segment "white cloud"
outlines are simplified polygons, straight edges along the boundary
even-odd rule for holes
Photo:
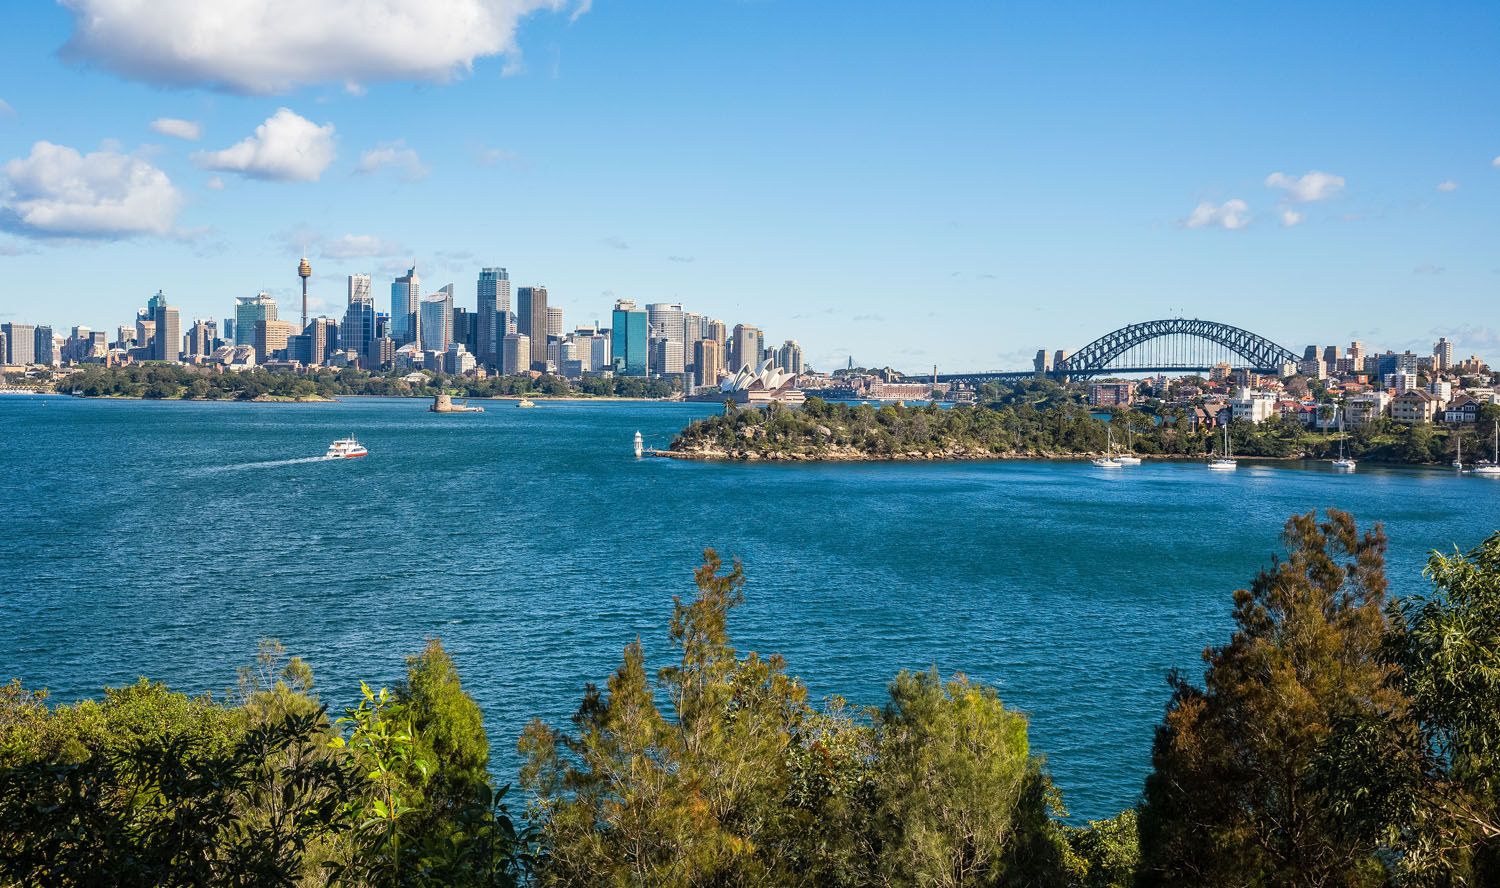
[[[1453,192],[1459,189],[1459,183],[1453,180],[1445,180],[1436,186],[1437,190],[1441,192]]]
[[[340,259],[370,257],[386,257],[407,254],[405,248],[391,241],[371,235],[359,235],[348,234],[320,243],[321,256],[332,259]]]
[[[590,3],[565,0],[333,0],[149,0],[59,0],[74,16],[74,30],[62,52],[66,58],[98,65],[126,77],[166,86],[206,86],[234,93],[265,94],[283,93],[308,84],[336,83],[356,92],[362,82],[409,80],[444,82],[470,72],[477,58],[517,55],[516,30],[521,19],[538,11],[560,11],[573,6],[574,18],[586,11]]]
[[[1444,273],[1445,268],[1432,263],[1425,263],[1415,267],[1412,274],[1421,275],[1439,275]]]
[[[1246,202],[1240,199],[1231,199],[1217,206],[1209,202],[1200,203],[1182,223],[1187,228],[1219,227],[1230,230],[1242,229],[1250,223],[1249,207]]]
[[[39,141],[33,145],[29,157],[12,159],[4,165],[0,189],[0,227],[35,236],[113,238],[144,234],[169,234],[183,199],[166,174],[139,157],[123,154],[109,147],[85,155],[70,147]]]
[[[1500,156],[1496,156],[1492,162],[1492,166],[1497,167],[1495,168],[1500,168]]]
[[[0,117],[13,117],[17,115],[14,109],[9,103],[2,99],[0,99]]]
[[[197,122],[171,118],[159,118],[150,124],[152,130],[163,135],[190,141],[197,141],[201,136],[201,127]]]
[[[1297,211],[1288,208],[1281,211],[1281,223],[1283,227],[1293,227],[1300,223],[1303,219],[1303,214]]]
[[[237,173],[254,178],[278,181],[315,181],[335,158],[334,126],[330,124],[319,126],[286,108],[282,108],[256,128],[254,135],[220,151],[200,152],[193,155],[194,162],[205,169]]]
[[[500,148],[482,148],[476,153],[475,158],[478,163],[488,166],[503,162],[512,163],[519,161],[519,155],[515,152]]]
[[[225,185],[222,177],[216,175],[209,178],[206,183],[206,187],[212,190],[219,191],[224,189]]]
[[[1265,179],[1266,187],[1281,189],[1285,191],[1287,200],[1301,203],[1322,201],[1334,197],[1344,189],[1345,181],[1343,177],[1315,170],[1307,173],[1300,177],[1290,176],[1281,172],[1274,172]]]
[[[407,147],[404,140],[398,140],[388,143],[382,143],[363,153],[355,171],[361,174],[373,174],[385,168],[400,168],[403,180],[415,181],[426,177],[429,172],[414,149]]]

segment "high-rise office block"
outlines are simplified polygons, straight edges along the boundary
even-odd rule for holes
[[[477,316],[475,312],[461,307],[453,307],[451,314],[451,342],[463,344],[471,357],[477,355]]]
[[[526,334],[516,333],[506,334],[502,342],[502,359],[501,372],[508,375],[514,375],[526,372],[531,368],[532,355],[530,338]]]
[[[803,356],[800,344],[793,340],[787,340],[777,351],[777,357],[776,366],[790,374],[799,375],[803,374]]]
[[[159,361],[178,361],[180,357],[180,349],[183,341],[182,336],[179,310],[166,304],[165,298],[160,291],[152,300],[155,326],[154,345],[152,349],[152,359]]]
[[[392,336],[400,344],[413,341],[417,338],[417,327],[419,323],[420,279],[413,264],[406,274],[395,279],[391,286],[391,302]]]
[[[647,311],[636,307],[634,301],[623,299],[616,301],[612,314],[611,335],[612,360],[619,374],[631,376],[646,376],[649,372],[649,323]]]
[[[507,269],[503,267],[488,267],[481,270],[477,285],[477,310],[475,343],[479,364],[493,368],[500,366],[499,354],[500,344],[507,332],[507,321],[510,311],[511,285]]]
[[[254,345],[258,325],[263,322],[277,320],[277,301],[266,292],[262,292],[253,297],[237,297],[236,302],[234,332],[234,344],[238,346],[243,345]]]
[[[753,371],[757,369],[760,362],[761,332],[755,325],[737,324],[733,329],[733,335],[729,344],[729,373],[737,373],[748,365]]]
[[[694,346],[694,382],[699,387],[712,386],[717,384],[723,371],[724,361],[723,344],[711,338],[705,338],[697,341]]]
[[[662,375],[678,375],[684,373],[685,361],[683,345],[680,341],[667,338],[654,339],[652,352],[653,358],[652,365],[656,373]]]
[[[326,364],[339,346],[338,326],[334,319],[326,317],[318,317],[311,320],[303,334],[308,340],[308,353],[306,363],[316,365]]]
[[[560,307],[554,306],[547,307],[547,336],[561,338],[564,331],[564,322],[563,311]]]
[[[254,346],[259,361],[269,361],[274,359],[277,352],[286,350],[290,337],[294,334],[294,325],[290,322],[278,320],[260,321],[256,329]]]
[[[724,322],[715,319],[706,321],[704,338],[713,339],[722,346],[727,346],[728,334],[728,329]]]
[[[686,343],[685,314],[682,304],[673,303],[655,303],[647,306],[648,319],[654,337],[675,341],[681,344]]]
[[[8,322],[0,325],[0,331],[4,332],[6,339],[6,346],[0,357],[6,365],[28,365],[36,363],[36,354],[35,343],[37,326],[29,324]]]
[[[357,273],[349,275],[347,280],[348,294],[348,302],[352,303],[358,301],[362,302],[369,301],[373,307],[372,281],[370,274]]]
[[[451,290],[441,290],[437,293],[424,298],[421,304],[421,316],[419,326],[421,341],[421,347],[424,351],[445,352],[449,343],[453,340],[452,329],[452,301]]]
[[[216,336],[215,321],[201,319],[195,319],[185,338],[182,351],[188,358],[212,355]]]
[[[55,339],[51,326],[40,325],[35,328],[34,339],[34,363],[50,366],[55,366],[58,362],[58,356]]]
[[[517,332],[527,336],[531,351],[531,368],[545,371],[547,362],[547,338],[548,320],[547,291],[544,286],[520,287],[517,292]]]
[[[612,359],[610,346],[611,340],[606,331],[600,331],[596,329],[590,338],[591,343],[590,364],[592,370],[598,371],[611,367]]]
[[[370,349],[376,342],[374,302],[367,296],[357,300],[351,299],[346,309],[343,322],[340,328],[340,349],[354,351],[362,367],[370,370]]]

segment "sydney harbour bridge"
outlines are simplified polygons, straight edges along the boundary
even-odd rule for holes
[[[936,381],[980,383],[989,381],[1012,382],[1043,375],[1058,379],[1087,379],[1104,375],[1148,373],[1206,373],[1219,363],[1267,374],[1281,374],[1288,363],[1295,364],[1299,358],[1292,351],[1262,336],[1231,325],[1200,319],[1175,318],[1138,322],[1110,332],[1073,352],[1060,352],[1049,362],[1043,352],[1038,354],[1038,367],[1025,371],[937,374]]]

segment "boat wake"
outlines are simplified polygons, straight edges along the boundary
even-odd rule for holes
[[[330,461],[330,457],[317,456],[312,457],[245,463],[225,466],[209,467],[198,470],[202,473],[213,473],[255,469],[273,468],[299,464]]]

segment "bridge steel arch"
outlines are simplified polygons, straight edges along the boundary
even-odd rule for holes
[[[1297,363],[1298,357],[1288,349],[1264,337],[1230,325],[1199,319],[1174,318],[1134,323],[1111,332],[1089,343],[1065,359],[1062,366],[1053,368],[1052,375],[1085,378],[1110,372],[1110,363],[1130,349],[1159,338],[1182,335],[1191,336],[1217,344],[1244,358],[1248,368],[1263,373],[1279,373],[1286,363]]]

